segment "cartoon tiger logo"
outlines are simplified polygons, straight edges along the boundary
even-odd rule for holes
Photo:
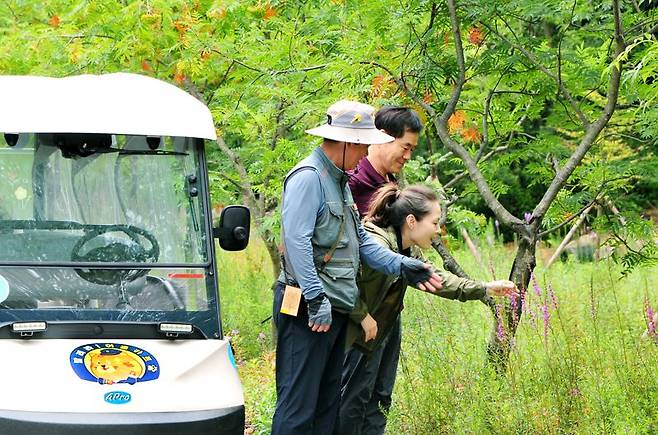
[[[97,378],[99,383],[104,384],[112,384],[124,381],[129,384],[133,384],[144,374],[145,368],[143,364],[141,364],[127,352],[117,349],[102,349],[99,353],[91,354],[89,371]]]
[[[133,384],[140,382],[153,380],[159,378],[159,364],[153,355],[140,348],[123,344],[111,343],[96,343],[78,347],[71,353],[70,362],[75,373],[82,379],[96,382],[103,385],[109,385],[121,383]]]

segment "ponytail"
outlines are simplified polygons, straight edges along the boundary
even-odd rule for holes
[[[401,189],[395,183],[389,183],[382,186],[375,194],[372,200],[367,213],[365,219],[380,227],[384,228],[390,226],[397,228],[401,228],[406,218],[409,214],[413,215],[417,220],[420,220],[431,211],[431,202],[437,202],[438,198],[435,192],[427,186],[421,185],[414,185]]]

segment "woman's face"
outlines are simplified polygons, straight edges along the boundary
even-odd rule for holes
[[[440,229],[439,225],[439,221],[441,214],[440,206],[438,202],[431,202],[430,210],[422,219],[417,220],[411,215],[407,217],[408,237],[412,244],[424,249],[430,248],[432,239],[438,234]]]

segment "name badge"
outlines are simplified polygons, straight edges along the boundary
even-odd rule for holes
[[[283,299],[280,311],[281,313],[293,316],[297,316],[301,299],[302,293],[301,289],[297,287],[286,285],[284,292]]]

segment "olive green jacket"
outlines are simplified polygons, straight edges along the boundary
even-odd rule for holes
[[[365,353],[373,352],[390,331],[403,307],[403,299],[408,284],[405,280],[397,276],[386,275],[374,270],[363,264],[361,273],[357,281],[359,289],[359,297],[351,314],[347,330],[346,343],[347,348],[353,346]],[[461,278],[444,270],[435,270],[442,280],[442,288],[435,294],[440,297],[462,301],[481,299],[486,294],[485,282]],[[399,252],[395,230],[391,227],[384,229],[366,221],[364,227],[371,237],[379,243],[395,252]],[[368,342],[364,342],[365,335],[360,324],[367,314],[371,315],[377,323],[378,332],[376,338]]]

